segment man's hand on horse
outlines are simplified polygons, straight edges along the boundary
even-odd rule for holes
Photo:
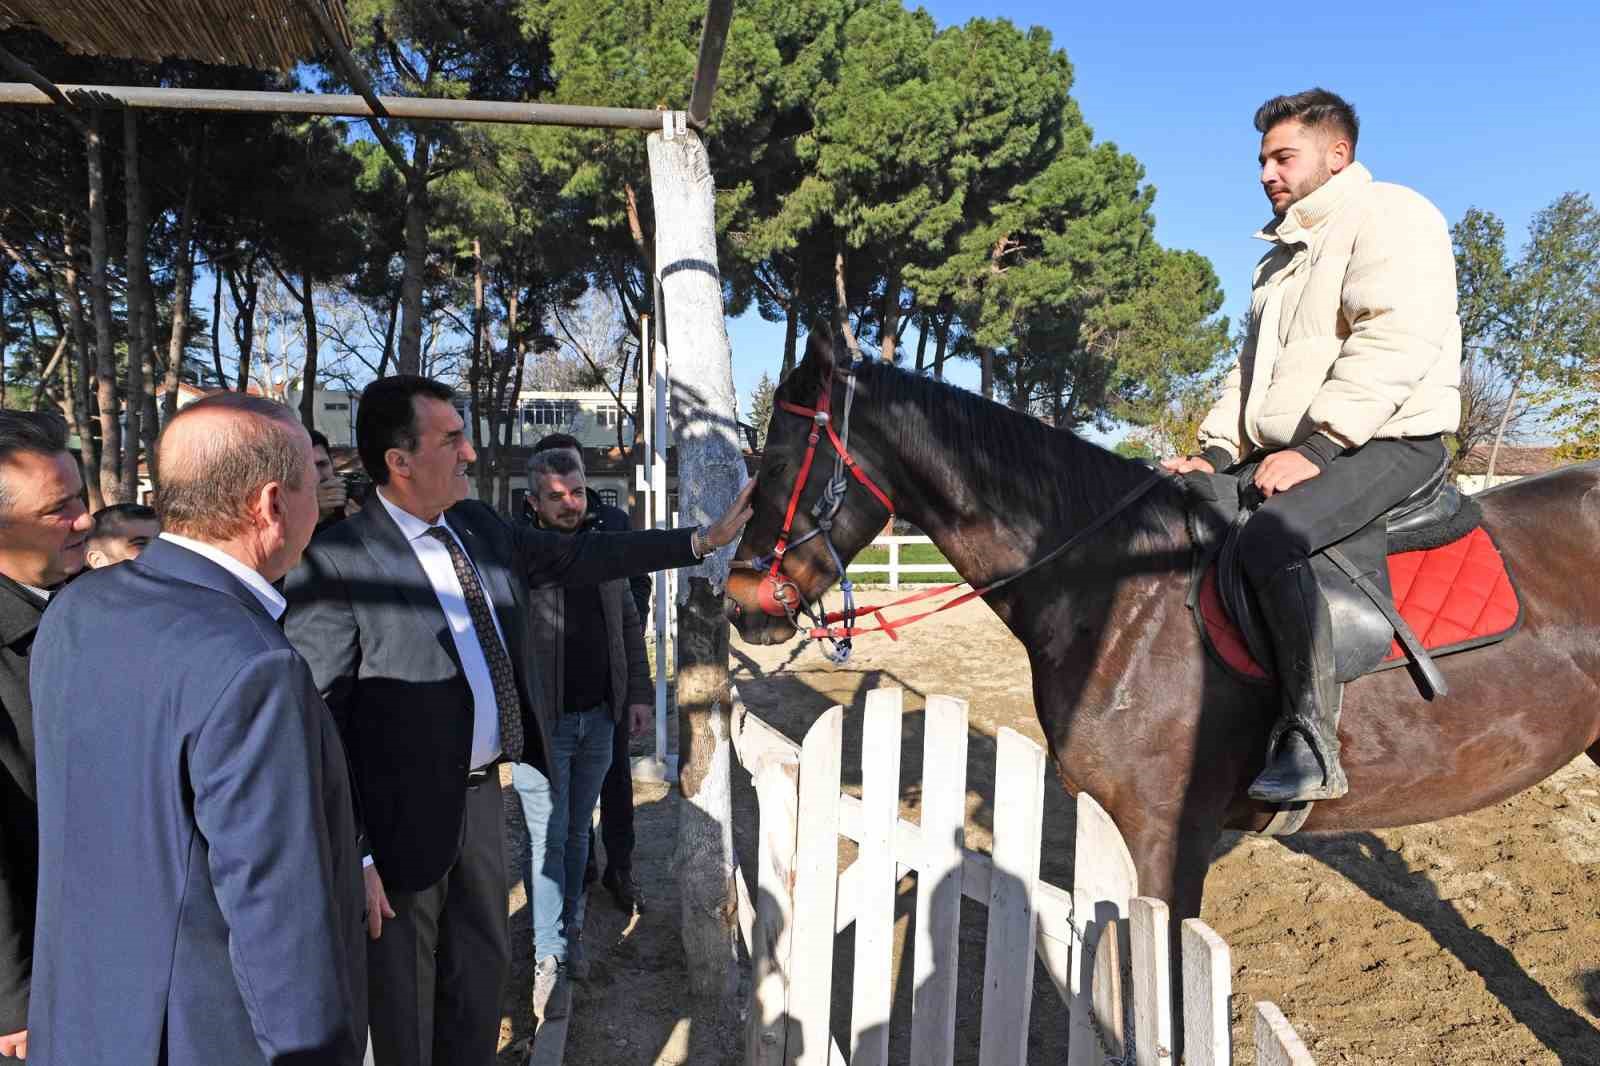
[[[1161,460],[1160,465],[1163,469],[1180,475],[1195,472],[1212,473],[1216,472],[1212,464],[1202,456],[1186,456],[1180,457],[1174,456]]]
[[[740,534],[753,513],[751,501],[756,487],[756,479],[751,478],[742,489],[726,513],[702,531],[703,543],[708,549],[716,549],[733,542]]]
[[[1321,471],[1317,465],[1295,450],[1283,450],[1271,454],[1261,461],[1257,468],[1253,479],[1255,484],[1266,498],[1288,490],[1318,475]]]

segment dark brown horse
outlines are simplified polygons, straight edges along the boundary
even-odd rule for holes
[[[1207,656],[1185,603],[1192,551],[1180,488],[1169,481],[1157,486],[1062,556],[985,599],[1029,652],[1038,716],[1064,787],[1091,793],[1113,816],[1135,857],[1141,892],[1169,900],[1177,918],[1198,915],[1209,857],[1224,828],[1260,829],[1270,812],[1244,794],[1260,766],[1278,698],[1273,688],[1237,681]],[[1524,601],[1521,630],[1500,644],[1439,659],[1450,695],[1428,702],[1404,669],[1373,674],[1346,686],[1341,735],[1351,788],[1346,798],[1317,804],[1306,831],[1372,829],[1436,820],[1493,804],[1543,779],[1583,751],[1600,760],[1600,600],[1590,583],[1600,568],[1600,466],[1590,463],[1482,493],[1483,516],[1517,581]],[[905,517],[926,532],[965,579],[977,588],[1023,569],[1093,523],[1150,474],[1149,468],[976,396],[876,362],[857,367],[847,449]],[[747,562],[772,550],[805,451],[811,420],[777,408],[769,431],[755,510],[737,555]],[[811,408],[828,381],[836,427],[843,420],[848,366],[834,367],[834,346],[820,330],[811,337],[804,362],[778,387],[777,400]],[[728,586],[728,613],[747,642],[771,644],[795,638],[795,625],[762,611],[757,571],[736,570]],[[830,534],[843,559],[853,558],[882,529],[888,508],[853,479]],[[806,601],[815,601],[839,579],[821,537],[794,546],[782,569]],[[808,513],[832,474],[833,447],[824,435],[794,523],[796,538],[813,526]]]

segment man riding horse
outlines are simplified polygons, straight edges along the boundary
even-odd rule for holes
[[[1330,91],[1316,89],[1271,99],[1254,116],[1261,135],[1260,180],[1276,217],[1256,235],[1273,246],[1255,268],[1247,340],[1219,398],[1199,429],[1200,454],[1162,461],[1168,471],[1235,472],[1265,498],[1241,534],[1240,556],[1271,632],[1283,709],[1269,741],[1266,767],[1248,790],[1252,798],[1275,803],[1336,798],[1348,791],[1336,736],[1343,687],[1335,681],[1331,619],[1311,568],[1311,555],[1361,530],[1407,497],[1439,470],[1447,455],[1441,437],[1459,426],[1460,331],[1451,238],[1444,218],[1428,200],[1406,187],[1377,181],[1355,158],[1359,124],[1353,107]]]

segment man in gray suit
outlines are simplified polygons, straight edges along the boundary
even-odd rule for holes
[[[126,1066],[356,1066],[365,1038],[363,894],[345,752],[309,670],[278,626],[286,602],[272,585],[299,560],[318,518],[310,438],[286,407],[247,395],[224,392],[178,413],[162,434],[159,454],[161,535],[138,559],[87,574],[56,595],[40,626],[31,666],[37,745],[40,866],[30,1022],[30,1061],[53,1066],[117,1063]]]

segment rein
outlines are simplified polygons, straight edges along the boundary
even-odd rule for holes
[[[879,631],[898,641],[898,629],[999,590],[1050,563],[1102,529],[1164,479],[1156,471],[1118,499],[1115,504],[1046,555],[1015,572],[980,588],[972,588],[940,605],[913,615],[892,619],[883,613],[887,610],[941,596],[971,583],[959,582],[928,589],[877,607],[857,608],[854,599],[854,586],[831,537],[832,526],[849,486],[846,470],[885,507],[891,520],[896,512],[892,501],[848,453],[849,427],[857,381],[853,363],[848,371],[841,432],[836,432],[831,415],[831,371],[823,377],[815,408],[780,400],[779,409],[812,420],[807,448],[786,508],[783,525],[771,553],[743,565],[763,573],[756,598],[764,613],[796,623],[798,607],[812,623],[806,635],[830,645],[823,654],[838,666],[848,661],[855,636]],[[791,548],[820,536],[839,578],[845,605],[841,611],[822,613],[801,597],[797,585],[782,572],[783,559]],[[790,540],[794,519],[824,431],[835,452],[834,472],[810,513],[816,524],[812,530]],[[877,616],[877,625],[864,628],[855,624],[859,616]]]

